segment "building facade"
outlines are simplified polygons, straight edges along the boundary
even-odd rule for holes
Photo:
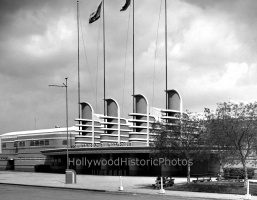
[[[129,114],[128,118],[122,118],[120,115],[120,108],[118,102],[113,99],[106,99],[106,115],[99,114],[95,113],[93,107],[87,102],[81,103],[81,109],[82,117],[79,119],[75,119],[76,123],[74,127],[70,127],[68,132],[69,136],[68,152],[67,149],[67,133],[66,128],[61,128],[31,131],[9,133],[1,135],[2,141],[2,154],[0,154],[0,170],[38,171],[61,172],[65,172],[67,161],[70,168],[74,169],[77,173],[99,175],[135,175],[154,176],[158,175],[173,176],[185,176],[187,163],[179,158],[168,159],[166,158],[155,158],[151,146],[154,139],[154,133],[152,130],[152,124],[157,121],[171,120],[176,119],[176,114],[183,112],[182,100],[180,94],[175,90],[168,90],[167,95],[168,101],[166,109],[154,108],[149,106],[147,98],[141,94],[134,95],[134,99],[135,103],[134,112]],[[211,160],[194,163],[191,168],[191,173],[205,173],[210,172],[217,173],[219,169],[217,160],[213,157]],[[69,159],[67,160],[67,152]]]

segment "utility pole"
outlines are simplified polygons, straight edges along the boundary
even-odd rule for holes
[[[49,87],[65,87],[66,91],[66,118],[67,134],[67,169],[69,169],[69,153],[68,149],[69,145],[68,134],[68,96],[67,89],[68,87],[67,82],[68,76],[66,79],[65,77],[66,83],[63,83],[63,85],[49,85]]]

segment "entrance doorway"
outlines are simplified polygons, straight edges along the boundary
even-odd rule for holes
[[[6,168],[6,170],[15,170],[14,160],[8,160]]]

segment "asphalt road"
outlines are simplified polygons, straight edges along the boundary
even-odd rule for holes
[[[26,186],[10,185],[0,184],[0,199],[3,200],[111,200],[121,200],[119,199],[126,200],[140,200],[144,199],[151,200],[166,200],[170,199],[175,200],[195,200],[200,198],[187,198],[175,197],[168,195],[156,195],[138,194],[122,193],[114,192],[116,193],[106,192],[96,192],[92,191],[76,190],[49,188],[40,187]]]

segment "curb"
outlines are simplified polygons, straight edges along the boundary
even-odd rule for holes
[[[41,188],[39,187],[43,188],[41,187],[46,188],[56,188],[70,190],[82,190],[86,191],[99,192],[109,192],[105,190],[90,189],[84,188],[76,188],[64,187],[54,186],[38,185],[30,185],[26,184],[10,183],[2,183],[0,182],[1,185],[11,185],[22,186],[33,187],[37,187]]]

